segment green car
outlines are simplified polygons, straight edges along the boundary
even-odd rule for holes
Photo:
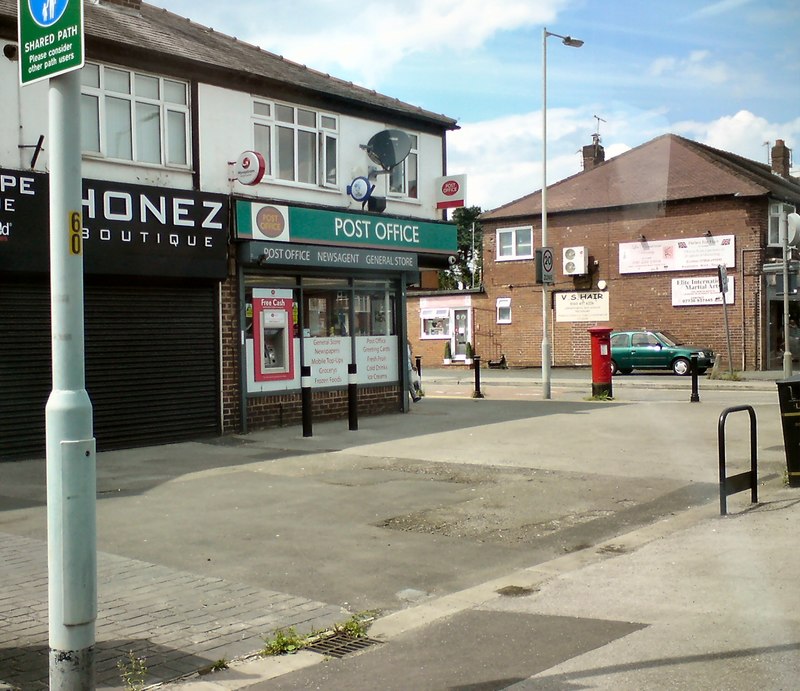
[[[671,369],[675,374],[683,376],[691,373],[691,355],[697,355],[698,374],[703,374],[714,362],[714,352],[709,348],[702,348],[684,344],[681,340],[663,331],[634,330],[636,331],[620,331],[611,333],[611,364],[612,374],[629,374],[634,369]]]

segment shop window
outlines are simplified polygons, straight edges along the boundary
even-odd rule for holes
[[[421,338],[450,338],[452,333],[451,320],[451,310],[448,308],[440,308],[436,309],[422,309],[420,313],[421,321]]]
[[[285,104],[253,100],[253,137],[255,150],[263,155],[266,163],[266,175],[287,182],[328,187],[336,187],[338,183],[338,118],[333,115],[321,113],[314,110]]]
[[[413,199],[418,199],[418,158],[419,154],[418,149],[418,136],[409,134],[412,143],[411,150],[408,156],[403,162],[392,169],[389,175],[389,194],[393,196],[407,197]]]
[[[532,227],[520,227],[518,228],[512,228],[498,229],[496,237],[497,241],[497,261],[502,261],[524,259],[530,259],[533,255],[532,235],[533,235]]]
[[[185,82],[88,62],[81,71],[81,144],[83,152],[115,159],[166,166],[189,167],[189,109],[188,84]]]
[[[496,322],[499,324],[509,324],[512,322],[511,313],[511,298],[497,298],[496,303]]]

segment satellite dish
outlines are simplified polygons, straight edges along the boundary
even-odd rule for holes
[[[405,160],[411,151],[412,143],[410,136],[404,132],[399,130],[390,129],[379,132],[371,137],[366,146],[361,145],[367,152],[368,156],[385,170],[390,170]]]

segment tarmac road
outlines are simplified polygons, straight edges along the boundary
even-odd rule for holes
[[[359,432],[348,432],[346,420],[315,425],[313,438],[303,438],[298,427],[219,439],[98,454],[98,548],[102,553],[201,579],[285,594],[318,614],[313,625],[342,619],[348,612],[375,611],[381,623],[523,570],[556,563],[686,513],[693,507],[715,508],[717,500],[717,426],[721,410],[733,405],[752,404],[758,416],[759,478],[778,485],[785,465],[774,382],[750,382],[702,389],[700,403],[688,402],[688,380],[679,377],[681,387],[619,386],[613,402],[590,401],[582,379],[554,381],[552,401],[542,401],[537,387],[518,377],[486,382],[485,399],[473,399],[468,384],[422,372],[426,398],[405,415],[361,419]],[[45,521],[43,461],[0,464],[0,536],[29,541],[24,544],[44,546]],[[579,653],[635,631],[641,625],[611,618],[577,625],[556,615],[535,624],[560,630],[564,645],[555,646],[532,667],[525,664],[504,681],[506,688]],[[749,463],[746,419],[729,423],[726,442],[734,472]],[[462,612],[464,630],[490,631],[494,625],[528,632],[532,620],[513,616],[502,625],[491,615]],[[176,641],[174,647],[192,655],[191,665],[243,653],[241,646],[192,651],[191,641]],[[263,621],[250,638],[270,635],[280,625],[313,623],[295,614]],[[175,664],[151,667],[152,681],[176,677]],[[438,672],[407,688],[445,688]],[[41,649],[41,627],[18,649]],[[4,660],[0,637],[0,680],[14,681]],[[100,688],[112,688],[112,671],[103,672]],[[351,688],[347,682],[321,682],[321,688]],[[729,500],[736,509],[748,505],[740,496]],[[143,632],[123,640],[154,640]],[[449,641],[451,628],[434,633]]]

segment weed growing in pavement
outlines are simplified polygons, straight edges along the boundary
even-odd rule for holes
[[[366,613],[354,615],[346,622],[334,626],[334,632],[346,635],[352,638],[358,638],[366,636],[368,627],[371,622],[372,616]]]
[[[374,617],[374,612],[363,612],[354,615],[347,621],[333,625],[331,629],[315,631],[304,637],[299,635],[293,627],[276,630],[271,639],[264,638],[266,646],[262,651],[263,656],[274,656],[295,653],[322,639],[338,634],[346,635],[352,638],[360,638],[367,635],[367,630]]]
[[[604,401],[609,402],[614,401],[613,396],[606,392],[602,393],[596,394],[586,398],[583,400],[592,401],[599,401],[603,402]]]
[[[127,657],[117,662],[117,666],[120,672],[124,687],[128,691],[140,691],[144,688],[144,684],[148,669],[145,658],[136,656],[132,650],[128,652]]]
[[[227,669],[229,666],[227,660],[224,658],[220,658],[214,662],[198,670],[198,674],[202,676]]]
[[[272,639],[265,639],[265,647],[262,652],[264,656],[272,656],[296,653],[306,645],[306,639],[298,635],[294,627],[290,627],[287,629],[280,629],[276,630]]]

